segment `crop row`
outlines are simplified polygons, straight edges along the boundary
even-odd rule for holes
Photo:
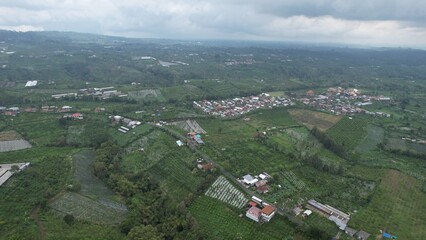
[[[244,194],[242,193],[236,188],[227,180],[222,176],[220,176],[205,193],[206,196],[212,197],[229,204],[238,208],[242,208],[247,202],[248,201]]]
[[[282,172],[282,173],[287,180],[295,186],[298,190],[302,190],[302,189],[306,188],[306,184],[301,180],[290,170],[288,171]]]

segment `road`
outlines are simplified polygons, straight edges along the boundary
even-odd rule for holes
[[[241,187],[241,191],[242,190],[247,194],[251,196],[256,196],[260,198],[255,192],[247,188],[241,183],[237,180],[237,178],[215,161],[206,154],[198,149],[194,144],[189,144],[190,149],[192,150],[205,160],[214,164],[215,167],[226,177],[235,184]],[[155,125],[154,123],[147,123],[149,124],[156,127],[161,129],[180,140],[183,142],[188,142],[188,138],[184,136],[180,133],[172,129],[162,126]],[[277,213],[288,218],[291,221],[299,225],[304,225],[305,223],[282,209],[278,208],[277,209]],[[272,203],[269,203],[265,201],[267,203],[273,205]]]

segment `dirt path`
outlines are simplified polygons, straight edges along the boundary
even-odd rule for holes
[[[38,215],[40,208],[39,206],[32,211],[31,216],[36,222],[38,229],[40,237],[41,240],[45,240],[46,238],[46,232],[43,224]]]

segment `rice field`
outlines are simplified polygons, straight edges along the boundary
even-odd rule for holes
[[[240,191],[229,182],[225,177],[221,176],[212,184],[212,186],[206,191],[205,195],[214,198],[238,208],[242,208],[248,201],[248,200],[241,191]]]
[[[324,131],[328,130],[330,128],[339,121],[342,117],[343,116],[338,116],[320,112],[306,110],[300,109],[292,109],[287,111],[291,114],[290,115],[297,121],[300,122],[310,129],[316,126],[319,130]]]

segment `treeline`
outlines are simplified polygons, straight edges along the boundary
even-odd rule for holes
[[[122,196],[126,201],[129,212],[126,219],[120,226],[122,232],[128,235],[129,239],[135,240],[154,239],[204,239],[203,235],[197,222],[186,209],[194,200],[194,195],[190,194],[181,202],[177,203],[161,190],[161,188],[155,178],[148,173],[144,172],[140,172],[136,174],[124,174],[119,171],[121,162],[120,149],[117,144],[110,142],[104,143],[96,150],[97,154],[94,169],[96,175],[107,183],[109,187]],[[205,188],[210,185],[214,178],[210,177],[206,177],[204,182],[198,187],[199,191],[204,191]]]

